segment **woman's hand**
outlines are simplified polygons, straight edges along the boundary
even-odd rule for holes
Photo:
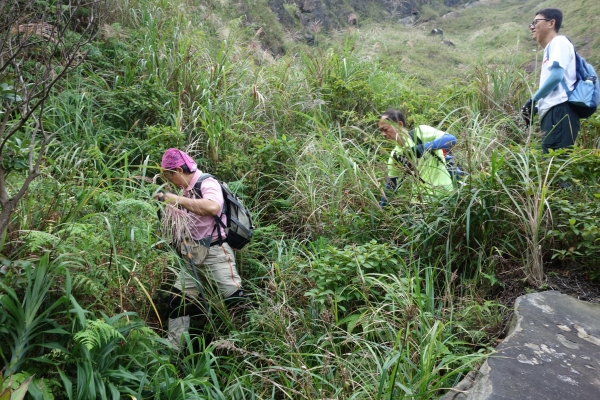
[[[168,204],[174,204],[200,216],[217,216],[221,211],[221,206],[215,201],[208,199],[198,198],[200,199],[194,199],[168,192],[158,192],[153,196],[156,200],[164,202]]]
[[[159,192],[154,195],[154,199],[162,202],[171,203],[177,203],[179,199],[180,196],[177,195],[169,192]]]

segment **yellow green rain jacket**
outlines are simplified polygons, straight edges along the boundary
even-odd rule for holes
[[[399,179],[398,185],[403,181],[412,181],[410,187],[415,201],[426,201],[433,196],[439,197],[447,194],[454,189],[451,177],[447,169],[444,154],[444,149],[448,149],[456,143],[456,139],[453,135],[426,125],[421,125],[410,131],[404,147],[397,145],[393,150],[388,161],[388,177]],[[416,156],[422,154],[421,158]],[[405,183],[404,187],[408,187]]]

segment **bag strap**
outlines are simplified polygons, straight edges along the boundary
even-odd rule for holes
[[[193,189],[196,195],[200,198],[202,198],[201,187],[203,181],[209,178],[213,178],[216,179],[214,176],[208,173],[204,173],[199,176],[199,177],[194,186]]]
[[[416,129],[411,129],[413,130],[408,131],[408,134],[412,140],[412,141],[418,145],[422,145],[423,143],[422,139],[415,133]],[[433,151],[428,151],[431,155],[437,159],[438,161],[444,165],[446,165],[446,163],[438,154]]]
[[[578,68],[580,63],[580,56],[579,56],[571,39],[565,36],[569,42],[570,42],[573,47],[575,63],[575,73],[576,71],[575,83],[573,87],[573,90],[569,90],[568,86],[566,82],[566,69],[565,71],[565,75],[561,81],[561,84],[567,95],[567,97],[570,97],[574,90],[577,85],[578,81],[584,79],[584,78],[579,76],[578,72]],[[548,58],[549,56],[549,49],[548,51]]]
[[[221,187],[221,191],[223,195],[223,205],[222,212],[218,215],[214,215],[215,225],[211,233],[211,237],[216,229],[219,239],[219,243],[222,243],[226,241],[227,237],[223,238],[221,233],[221,229],[217,229],[218,226],[222,227],[224,231],[227,227],[221,219],[222,215],[226,213],[227,207],[227,198],[222,188]],[[201,187],[203,181],[209,178],[212,178],[218,181],[216,177],[211,174],[207,173],[202,173],[196,182],[193,188],[194,192],[198,197],[198,198],[202,198]],[[218,186],[221,186],[220,182]]]
[[[413,129],[407,132],[412,141],[418,145],[424,144],[421,138],[417,135],[415,131],[417,129]]]
[[[579,63],[579,58],[577,53],[575,50],[576,78],[575,83],[573,87],[573,90],[569,90],[568,86],[566,82],[566,70],[564,75],[560,83],[569,98],[574,91],[580,78],[577,75],[577,67]]]

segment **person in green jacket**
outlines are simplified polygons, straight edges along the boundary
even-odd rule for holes
[[[456,139],[453,135],[426,125],[420,125],[409,131],[406,127],[406,121],[404,115],[398,110],[390,109],[383,113],[378,124],[379,129],[387,140],[395,141],[396,145],[392,152],[388,161],[388,179],[385,188],[394,191],[399,184],[408,179],[413,181],[412,189],[414,201],[419,202],[427,202],[432,197],[444,196],[453,190],[453,180],[446,166],[449,149],[456,144]],[[384,195],[381,202],[381,206],[386,205],[387,201]]]

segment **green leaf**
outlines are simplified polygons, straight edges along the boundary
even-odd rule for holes
[[[348,324],[348,329],[347,327],[348,334],[351,334],[357,323],[360,319],[362,315],[357,314],[353,314],[349,316],[344,318],[340,321],[339,320],[339,325],[346,323]]]
[[[71,303],[73,306],[72,312],[74,311],[76,314],[78,318],[81,325],[82,329],[86,329],[86,323],[85,312],[86,312],[78,303],[74,296],[70,295],[70,299]]]
[[[33,375],[28,378],[15,390],[14,390],[10,396],[10,400],[22,400],[25,396],[27,393],[30,384],[33,378]]]
[[[63,386],[66,392],[69,399],[72,399],[73,397],[72,387],[72,383],[68,378],[64,372],[58,367],[57,366],[57,370],[60,376],[63,383]]]

